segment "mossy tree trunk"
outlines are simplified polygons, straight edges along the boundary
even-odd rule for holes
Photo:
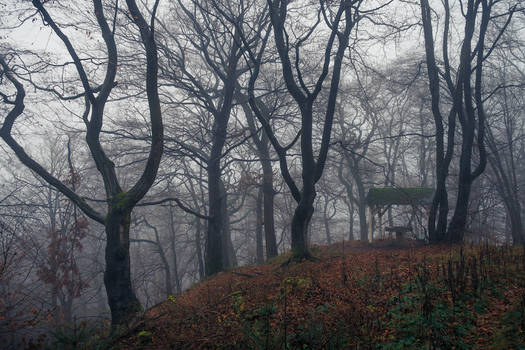
[[[109,304],[111,312],[112,324],[122,324],[129,320],[135,313],[141,309],[141,305],[132,288],[130,266],[130,252],[129,248],[130,242],[130,232],[131,210],[128,208],[118,208],[112,207],[106,218],[106,248],[105,252],[106,266],[104,274],[104,281]]]

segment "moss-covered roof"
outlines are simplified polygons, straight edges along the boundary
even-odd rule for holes
[[[434,192],[433,188],[425,187],[400,187],[392,188],[386,187],[388,188],[371,188],[368,193],[366,200],[366,205],[424,205],[432,203]]]

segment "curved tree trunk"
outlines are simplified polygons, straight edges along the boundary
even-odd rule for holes
[[[114,36],[104,14],[104,8],[101,0],[93,0],[93,9],[107,52],[107,63],[103,84],[97,89],[92,88],[91,82],[88,78],[84,65],[67,36],[55,22],[46,9],[43,1],[33,0],[32,3],[45,21],[63,42],[74,64],[83,87],[86,104],[84,119],[86,126],[86,141],[93,159],[104,183],[106,195],[109,205],[108,211],[106,216],[94,209],[68,186],[45,170],[40,164],[30,157],[11,135],[11,131],[16,118],[23,113],[25,92],[23,86],[11,72],[4,59],[0,55],[0,65],[17,90],[16,99],[13,103],[14,107],[8,114],[0,130],[0,136],[15,153],[22,163],[71,200],[90,218],[105,225],[107,241],[106,252],[106,267],[104,278],[108,300],[112,315],[112,325],[122,324],[140,308],[140,304],[131,287],[129,247],[129,229],[131,213],[134,207],[148,192],[155,180],[163,151],[163,125],[158,90],[157,73],[158,69],[157,52],[153,28],[154,19],[147,23],[134,0],[126,0],[129,13],[139,31],[146,55],[146,90],[150,115],[151,137],[151,144],[145,167],[139,179],[128,192],[123,192],[115,171],[115,165],[106,155],[100,141],[100,135],[103,125],[105,105],[115,84],[115,79],[118,66],[118,55]],[[88,117],[91,109],[91,118]]]
[[[452,218],[450,222],[446,237],[446,241],[452,243],[462,242],[466,226],[468,214],[470,193],[473,180],[471,174],[471,159],[472,141],[469,148],[468,141],[466,147],[464,144],[460,159],[460,167],[458,191],[455,210]]]
[[[295,101],[301,113],[300,132],[289,146],[283,147],[279,142],[269,122],[261,112],[254,94],[255,84],[259,73],[263,49],[256,56],[251,55],[253,67],[248,89],[250,106],[262,125],[279,158],[281,173],[295,200],[298,204],[292,220],[292,260],[302,259],[311,257],[307,247],[307,235],[308,227],[314,208],[313,204],[315,197],[315,185],[322,176],[329,150],[335,109],[342,65],[344,54],[348,47],[350,33],[355,24],[356,17],[353,13],[353,4],[346,2],[341,2],[336,8],[332,18],[324,17],[329,30],[329,36],[325,47],[321,73],[310,88],[305,85],[299,65],[293,66],[290,55],[291,51],[285,27],[288,2],[284,1],[273,0],[268,2],[269,15],[274,38],[274,42],[281,62],[282,74],[288,92]],[[317,156],[313,153],[313,105],[321,92],[323,84],[328,75],[331,75],[330,85],[324,118],[321,143]],[[286,153],[300,136],[300,142],[302,167],[301,172],[303,181],[301,191],[290,174]],[[300,44],[295,51],[295,62],[299,62]],[[264,48],[268,35],[263,40],[261,47]],[[337,49],[334,55],[333,50],[337,40]],[[312,31],[305,39],[312,33],[316,27],[312,27]],[[297,81],[294,72],[299,76]],[[324,10],[319,8],[319,14]]]
[[[430,243],[437,243],[442,242],[445,238],[449,207],[448,206],[448,196],[445,183],[446,177],[438,177],[438,181],[436,186],[436,190],[431,208],[430,209],[427,228],[429,233],[429,239]]]
[[[424,30],[427,70],[429,81],[429,88],[431,95],[431,107],[434,119],[436,131],[436,190],[430,211],[427,228],[430,242],[435,243],[443,241],[446,237],[446,228],[449,208],[448,201],[448,196],[446,186],[446,180],[448,176],[448,171],[453,154],[456,119],[458,112],[462,107],[461,103],[462,95],[462,89],[456,87],[462,83],[460,79],[455,86],[452,80],[447,49],[443,53],[443,60],[445,64],[445,78],[448,88],[454,99],[453,105],[449,112],[448,117],[447,144],[445,149],[445,131],[444,120],[440,106],[440,99],[441,95],[440,88],[439,70],[437,66],[434,48],[434,42],[432,24],[431,11],[428,0],[420,0],[423,26]],[[445,2],[445,9],[446,12],[443,37],[448,39],[450,16],[448,9],[448,2]],[[447,42],[445,39],[444,45],[446,48]]]
[[[296,208],[292,219],[291,230],[291,236],[292,260],[299,261],[305,259],[309,259],[311,255],[308,249],[307,238],[309,224],[314,211],[314,207],[313,205],[316,194],[315,193],[314,185],[313,184],[307,188],[303,186],[303,195]]]
[[[443,61],[444,69],[443,74],[438,74],[434,50],[431,9],[427,0],[420,0],[423,25],[425,36],[425,43],[433,113],[436,120],[436,133],[441,136],[436,140],[441,143],[441,151],[436,156],[438,162],[442,160],[443,148],[443,130],[442,119],[439,108],[439,77],[444,77],[447,87],[452,98],[453,105],[449,117],[449,139],[448,144],[449,150],[453,139],[450,132],[454,125],[456,115],[461,125],[462,131],[462,142],[459,171],[459,184],[456,207],[445,238],[448,242],[459,242],[463,240],[467,220],[469,200],[472,183],[485,169],[487,161],[487,155],[484,142],[485,134],[485,121],[483,89],[483,64],[491,53],[492,49],[506,29],[516,10],[516,6],[505,14],[494,15],[490,13],[495,7],[496,2],[467,0],[464,5],[464,28],[463,37],[458,38],[461,43],[461,51],[455,77],[453,79],[448,54],[449,49],[448,42],[450,34],[451,8],[447,0],[442,3],[445,13],[443,31]],[[506,19],[499,28],[494,41],[490,43],[485,41],[490,22],[498,17]],[[475,145],[479,155],[479,163],[472,172],[472,159],[475,135],[477,136]],[[445,167],[441,167],[444,177],[449,166],[444,162]],[[492,47],[485,52],[485,46]],[[429,223],[429,229],[433,229],[433,225]]]

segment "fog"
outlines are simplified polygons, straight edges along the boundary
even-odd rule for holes
[[[236,266],[260,264],[291,250],[291,262],[313,258],[310,247],[354,240],[368,241],[394,239],[396,234],[427,244],[468,242],[502,244],[523,244],[524,160],[525,10],[520,0],[447,2],[424,0],[413,3],[377,0],[327,1],[189,0],[171,1],[24,1],[0,2],[0,138],[0,340],[13,350],[30,341],[40,345],[53,343],[52,331],[83,323],[95,328],[122,325],[140,312],[177,295],[199,281]],[[371,188],[393,193],[394,199],[370,200]],[[431,193],[424,201],[417,193]]]

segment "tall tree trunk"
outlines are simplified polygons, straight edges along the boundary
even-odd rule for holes
[[[366,214],[366,193],[361,170],[359,169],[360,158],[353,155],[346,154],[345,157],[347,159],[350,169],[351,174],[354,180],[355,184],[357,188],[357,198],[351,197],[354,201],[358,208],[359,221],[360,227],[360,241],[368,241],[368,228]],[[366,150],[363,151],[363,157],[366,153]],[[366,138],[368,139],[373,133],[372,133]]]
[[[266,151],[264,154],[265,159],[261,160],[261,163],[263,171],[263,202],[264,228],[266,248],[266,259],[270,259],[278,255],[275,230],[274,211],[274,200],[275,192],[273,186],[273,172],[268,149],[268,142],[266,142]],[[263,137],[267,140],[266,136]]]
[[[489,157],[497,179],[496,185],[507,211],[506,229],[510,225],[508,229],[514,245],[521,245],[525,243],[525,235],[522,217],[522,210],[517,186],[510,185],[510,178],[504,171],[500,160],[495,157]]]
[[[359,202],[357,203],[359,216],[360,232],[360,241],[368,241],[368,229],[366,215],[366,209],[367,207],[365,203],[365,199],[366,197],[364,187],[361,181],[356,181],[356,186],[357,184],[358,190]]]
[[[208,192],[209,214],[205,256],[205,272],[206,276],[212,275],[224,270],[228,263],[228,259],[224,254],[225,250],[223,233],[224,233],[224,206],[226,202],[224,190],[221,178],[222,173],[221,166],[222,150],[226,141],[227,128],[231,106],[231,101],[234,87],[232,82],[230,82],[231,87],[224,89],[230,103],[224,105],[225,109],[222,113],[218,112],[214,115],[212,147],[209,158],[207,171],[208,177]]]
[[[161,243],[159,234],[158,230],[155,226],[150,224],[145,218],[144,220],[144,224],[153,230],[155,235],[155,241],[148,241],[155,245],[159,255],[161,262],[163,266],[165,283],[165,287],[166,297],[173,295],[173,287],[171,277],[171,271],[169,263]],[[174,231],[172,211],[173,210],[170,206],[169,214],[170,232],[173,239]],[[175,261],[175,268],[176,266],[176,259]]]
[[[418,163],[419,167],[420,185],[422,187],[428,187],[428,171],[429,165],[427,165],[427,153],[427,145],[426,138],[422,136],[420,139],[419,148],[419,154]],[[423,111],[424,105],[422,102],[419,109],[419,131],[423,136],[425,133],[425,125],[427,124],[423,117]]]
[[[61,311],[61,315],[63,315],[63,322],[68,325],[72,323],[73,319],[73,296],[69,295],[63,294],[61,298],[60,297]]]
[[[256,201],[256,226],[255,230],[256,234],[256,264],[264,264],[263,238],[263,234],[262,229],[264,224],[263,211],[263,191],[262,187],[259,187],[257,196]]]
[[[354,232],[354,224],[355,220],[354,215],[354,205],[352,201],[350,200],[348,201],[349,213],[349,233],[348,240],[351,241],[355,239]]]
[[[508,213],[509,213],[511,233],[513,245],[524,245],[525,241],[524,236],[524,232],[523,223],[521,215],[521,207],[519,202],[516,202],[507,207]]]
[[[328,209],[329,203],[328,198],[325,198],[325,201],[323,211],[323,219],[325,230],[326,235],[327,239],[327,242],[329,245],[332,244],[332,240],[331,235],[329,221]]]
[[[228,211],[227,197],[227,193],[223,182],[221,179],[220,183],[221,199],[222,231],[221,235],[222,239],[223,256],[225,267],[229,268],[237,266],[237,261],[235,252],[231,238],[230,221],[230,217]]]
[[[177,295],[181,294],[181,285],[178,270],[178,264],[176,248],[176,234],[174,218],[174,211],[172,206],[169,206],[169,214],[170,218],[169,219],[170,233],[171,237],[170,242],[173,258],[173,275],[174,275],[176,291]]]
[[[195,239],[196,253],[197,261],[198,265],[199,279],[203,279],[205,276],[205,269],[204,265],[202,249],[201,244],[201,240],[202,226],[201,219],[197,218],[195,220],[196,226]]]
[[[202,242],[201,242],[203,227],[200,217],[195,217],[194,226],[195,224],[195,243],[197,266],[198,264],[199,279],[202,280],[205,276],[205,270],[204,255],[202,251]],[[205,202],[204,195],[205,192],[204,187],[203,175],[204,171],[200,166],[199,171],[198,181],[199,191],[201,198],[197,195],[194,185],[192,180],[188,182],[189,186],[188,188],[191,195],[192,200],[194,204],[195,208],[199,208],[199,200],[202,202]]]
[[[263,181],[262,186],[264,206],[263,214],[264,212],[264,228],[266,247],[266,260],[270,259],[278,255],[275,230],[274,213],[274,200],[275,192],[273,186],[273,170],[270,158],[269,148],[270,144],[269,139],[266,133],[262,133],[260,139],[257,135],[257,129],[255,123],[255,116],[247,103],[242,103],[242,107],[247,119],[248,125],[253,136],[252,137],[257,150],[263,172]],[[258,100],[257,102],[263,115],[266,120],[270,120],[270,112],[265,104]],[[239,100],[245,101],[249,98],[243,95],[239,92]]]
[[[359,240],[363,241],[367,241],[368,239],[368,229],[366,215],[366,206],[365,204],[361,204],[359,205],[358,206],[359,226],[360,233],[359,236]],[[352,229],[353,227],[353,219],[352,221]]]
[[[58,299],[57,290],[56,286],[52,285],[51,288],[51,310],[53,310],[53,320],[57,326],[60,322],[61,324],[60,308],[58,305]]]
[[[509,142],[508,149],[510,160],[506,162],[504,160],[505,156],[500,151],[498,146],[495,141],[492,131],[488,127],[487,134],[487,142],[492,155],[488,157],[496,179],[496,187],[500,195],[507,210],[506,229],[509,223],[510,225],[509,229],[512,239],[514,245],[525,244],[524,228],[522,218],[522,211],[520,199],[520,194],[514,161],[515,156],[512,145],[513,139],[512,135],[508,136]]]
[[[208,162],[208,189],[209,215],[205,256],[205,272],[206,276],[210,276],[224,270],[229,265],[233,266],[235,256],[229,255],[230,259],[224,253],[232,250],[231,241],[228,228],[228,236],[225,243],[225,226],[227,217],[226,194],[221,177],[222,173],[221,168],[222,151],[226,142],[227,130],[230,114],[233,104],[232,102],[236,83],[236,72],[237,58],[233,59],[236,55],[238,48],[236,44],[231,50],[231,55],[232,61],[229,62],[228,73],[222,92],[224,96],[221,109],[214,111],[213,135],[211,151]]]
[[[205,272],[206,276],[212,275],[224,270],[227,263],[225,257],[223,255],[223,219],[222,204],[223,202],[221,196],[222,192],[220,189],[220,164],[219,159],[213,159],[213,157],[208,166],[208,191],[209,213],[210,220],[208,220],[205,261]]]
[[[462,108],[461,104],[462,90],[453,86],[451,75],[451,70],[449,65],[447,44],[450,16],[448,10],[448,2],[446,1],[445,6],[446,14],[444,28],[444,44],[443,60],[445,64],[445,73],[447,85],[452,95],[454,95],[454,103],[448,115],[447,147],[445,152],[445,136],[444,121],[440,106],[440,99],[441,95],[439,74],[434,49],[434,40],[433,35],[431,11],[428,0],[420,0],[422,20],[424,30],[427,70],[429,81],[429,88],[431,95],[431,107],[434,119],[436,131],[436,150],[435,154],[436,162],[435,174],[436,178],[436,188],[434,197],[430,211],[427,225],[430,243],[436,243],[441,242],[446,237],[446,226],[448,218],[448,198],[446,186],[446,181],[451,160],[453,155],[456,117],[458,108]]]
[[[338,178],[345,188],[347,196],[347,204],[349,211],[350,222],[349,223],[350,227],[349,240],[354,240],[353,230],[354,232],[354,205],[358,205],[358,212],[360,224],[360,240],[368,240],[366,216],[366,206],[364,199],[361,195],[364,195],[364,187],[362,181],[360,181],[358,163],[354,162],[352,165],[350,160],[355,160],[346,154],[340,164],[338,170]],[[354,196],[353,191],[353,183],[345,178],[343,174],[344,160],[346,160],[351,171],[352,176],[358,187],[358,196],[363,199],[361,201]]]
[[[110,307],[113,325],[122,324],[128,321],[130,317],[140,310],[141,306],[131,286],[130,260],[129,247],[130,243],[129,239],[129,235],[131,216],[131,210],[114,208],[111,208],[107,217],[105,227],[107,239],[107,243],[105,252],[106,266],[104,278],[109,307]]]

